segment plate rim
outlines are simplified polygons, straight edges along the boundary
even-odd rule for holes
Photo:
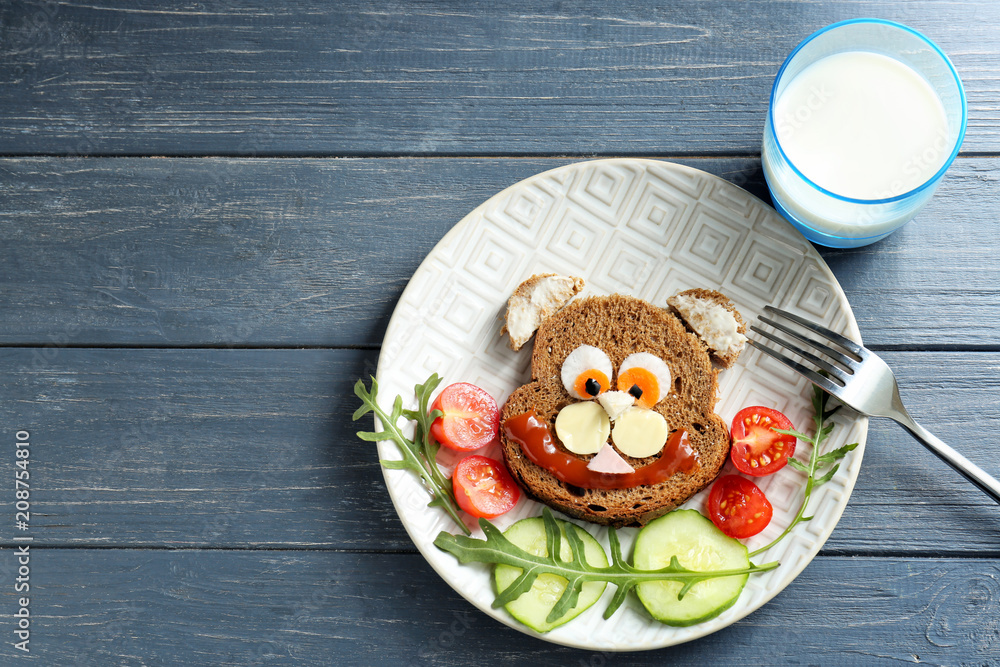
[[[856,485],[858,473],[851,474],[844,485],[843,500],[836,503],[829,529],[824,528],[821,538],[814,540],[805,557],[780,568],[786,573],[782,585],[768,590],[757,605],[748,605],[732,614],[724,626],[712,627],[712,620],[677,630],[687,631],[689,635],[674,641],[649,643],[633,646],[618,646],[590,645],[564,640],[557,634],[537,632],[518,622],[501,609],[495,609],[469,596],[451,581],[441,563],[427,553],[438,555],[433,543],[417,537],[401,511],[398,490],[390,479],[390,473],[407,471],[392,471],[380,465],[385,484],[396,513],[409,537],[425,561],[448,586],[483,613],[513,629],[548,643],[586,650],[624,653],[658,649],[679,645],[702,638],[731,626],[765,605],[791,584],[814,559],[840,521]],[[578,160],[536,173],[507,186],[480,202],[443,235],[416,268],[394,307],[381,344],[375,377],[381,386],[386,371],[383,351],[390,336],[403,316],[398,307],[416,287],[413,279],[432,263],[437,250],[464,233],[490,203],[501,199],[514,191],[563,171],[572,171],[594,165],[653,166],[668,170],[679,170],[735,188],[782,220],[787,226],[788,231],[810,246],[818,259],[818,267],[828,281],[837,287],[837,297],[842,303],[847,335],[862,344],[862,338],[851,305],[839,282],[825,260],[805,238],[766,202],[732,182],[714,174],[686,165],[661,159],[620,157]],[[857,447],[852,453],[852,467],[859,471],[862,464],[868,431],[868,418],[859,415],[852,423],[860,428]],[[380,440],[378,447],[380,458],[396,452],[395,446]],[[584,523],[556,512],[558,517],[578,524]],[[375,431],[385,430],[376,416]],[[460,565],[464,568],[484,566],[477,563]],[[740,606],[738,601],[727,613]],[[705,628],[701,633],[693,628]],[[650,618],[649,623],[659,623]]]

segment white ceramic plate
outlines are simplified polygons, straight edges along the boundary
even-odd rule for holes
[[[675,292],[692,287],[716,288],[730,296],[748,323],[769,304],[797,312],[860,341],[857,325],[842,289],[815,249],[774,210],[735,185],[707,173],[671,163],[638,159],[614,159],[576,163],[533,176],[495,195],[466,216],[438,244],[419,267],[401,297],[389,324],[377,369],[380,404],[388,410],[397,394],[414,408],[413,387],[436,371],[446,384],[466,380],[487,389],[501,405],[511,391],[529,380],[530,344],[514,354],[500,334],[507,299],[520,282],[535,273],[552,272],[583,277],[588,284],[583,294],[627,293],[662,307]],[[431,544],[440,531],[458,532],[443,510],[426,507],[429,497],[416,476],[406,471],[385,470],[386,485],[399,516],[420,552],[447,583],[484,612],[517,629],[558,644],[601,651],[647,650],[685,642],[726,627],[763,605],[793,580],[817,553],[838,522],[859,473],[868,420],[840,414],[828,448],[859,442],[833,479],[814,492],[809,511],[816,518],[799,526],[777,546],[753,560],[758,563],[780,560],[778,569],[751,577],[737,604],[716,618],[688,628],[669,627],[651,619],[633,598],[608,621],[601,617],[614,588],[609,585],[603,600],[569,623],[541,636],[490,605],[494,598],[488,565],[463,565]],[[728,422],[745,405],[766,405],[784,412],[800,430],[811,432],[811,384],[749,347],[734,367],[720,374],[720,399],[716,411]],[[766,531],[745,542],[751,551],[770,542],[790,523],[801,501],[804,476],[789,467],[758,481],[776,510]],[[502,528],[522,518],[541,514],[541,505],[523,498],[517,508],[494,522]],[[394,443],[379,442],[380,458],[400,458]],[[588,523],[585,527],[607,547],[607,530]],[[627,550],[636,529],[618,531]],[[705,491],[685,505],[703,510]],[[444,454],[440,460],[446,467],[458,462]],[[483,454],[500,459],[498,448]],[[800,442],[797,456],[809,456]],[[474,537],[483,536],[470,519]]]

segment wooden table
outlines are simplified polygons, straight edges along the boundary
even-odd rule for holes
[[[839,19],[870,15],[903,21],[939,42],[965,79],[970,125],[961,154],[930,204],[912,223],[883,242],[853,251],[822,250],[854,308],[864,339],[896,368],[910,409],[931,429],[993,474],[1000,474],[1000,215],[1000,6],[995,1],[769,2],[362,2],[206,2],[24,2],[0,6],[0,427],[5,515],[0,558],[0,663],[41,665],[760,664],[1000,664],[1000,509],[889,422],[872,422],[862,472],[843,518],[819,555],[784,593],[742,621],[705,639],[668,649],[629,655],[593,654],[536,641],[479,613],[432,572],[410,542],[388,499],[373,446],[354,437],[352,383],[373,370],[389,315],[416,266],[450,227],[490,195],[534,173],[589,157],[638,156],[672,160],[723,176],[767,200],[758,157],[768,92],[781,61],[806,34]],[[25,531],[15,528],[17,450],[30,451],[30,521]],[[30,654],[15,648],[20,576],[30,581]]]

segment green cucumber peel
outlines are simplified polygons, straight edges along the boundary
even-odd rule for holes
[[[651,581],[674,581],[683,584],[677,598],[681,600],[695,584],[712,578],[759,573],[774,569],[780,563],[776,562],[730,570],[696,571],[683,567],[674,555],[667,567],[655,570],[643,570],[630,565],[623,556],[620,543],[614,528],[609,528],[610,565],[606,567],[591,566],[586,560],[583,542],[573,529],[567,528],[565,533],[571,554],[567,560],[559,559],[562,538],[558,523],[550,509],[545,507],[542,516],[545,528],[547,556],[536,556],[511,543],[496,526],[484,519],[480,519],[479,524],[485,536],[485,540],[442,532],[433,540],[436,547],[453,555],[462,563],[478,562],[490,564],[502,564],[522,569],[521,573],[510,586],[499,592],[492,605],[493,609],[504,606],[529,590],[539,574],[552,574],[567,579],[567,585],[562,595],[549,613],[547,622],[554,622],[576,606],[583,584],[594,581],[616,585],[616,591],[604,613],[604,619],[610,618],[624,602],[629,592],[638,584]]]
[[[387,469],[409,470],[419,475],[431,497],[428,507],[441,507],[467,535],[471,532],[459,516],[450,481],[444,476],[436,462],[436,457],[439,447],[430,434],[430,424],[443,413],[438,410],[428,412],[428,405],[432,394],[442,380],[435,372],[422,384],[417,384],[414,389],[418,402],[418,410],[404,410],[402,397],[397,395],[391,413],[386,413],[377,403],[378,384],[374,377],[371,378],[371,391],[366,389],[363,381],[359,379],[354,386],[354,393],[363,402],[353,415],[354,422],[369,413],[374,413],[385,430],[381,432],[358,431],[357,436],[362,440],[371,442],[390,441],[395,443],[403,458],[398,460],[380,460],[380,464]],[[415,439],[409,440],[402,432],[398,424],[402,417],[416,422]]]
[[[778,433],[794,436],[799,440],[812,444],[812,450],[808,462],[803,462],[794,458],[789,459],[788,464],[793,468],[807,474],[802,503],[794,519],[778,537],[768,544],[749,554],[751,558],[764,552],[776,545],[800,523],[811,520],[814,516],[806,516],[805,513],[813,491],[817,487],[829,481],[839,469],[839,462],[850,452],[858,447],[858,443],[848,444],[826,453],[820,454],[821,447],[834,428],[834,423],[827,421],[842,407],[838,405],[828,410],[829,395],[815,385],[812,400],[814,412],[814,434],[810,436],[795,430],[771,429]]]

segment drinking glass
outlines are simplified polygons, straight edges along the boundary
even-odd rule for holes
[[[957,154],[964,138],[967,118],[966,98],[960,78],[953,65],[939,47],[919,32],[901,24],[879,19],[854,19],[833,24],[814,33],[796,47],[781,66],[772,88],[763,141],[762,164],[775,208],[811,241],[829,247],[854,247],[866,245],[884,238],[910,220],[928,200]],[[920,75],[930,86],[942,104],[947,124],[947,135],[927,148],[918,159],[940,160],[941,155],[947,156],[940,168],[915,188],[878,199],[858,199],[831,191],[810,180],[788,157],[776,131],[775,104],[792,80],[807,67],[825,57],[841,53],[858,51],[876,53],[896,60]],[[811,110],[805,106],[796,115],[807,121]]]

